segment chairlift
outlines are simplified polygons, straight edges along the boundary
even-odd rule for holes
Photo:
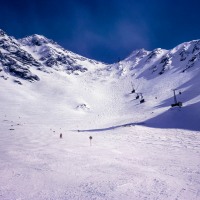
[[[144,98],[143,100],[142,98],[140,101],[140,104],[145,102]]]
[[[178,102],[170,105],[172,106],[170,107],[176,107],[177,106],[182,107],[182,102]]]
[[[139,99],[140,95],[139,97],[139,94],[137,94],[136,99]]]
[[[170,107],[173,107],[177,106],[182,107],[183,103],[182,105],[182,102],[178,102],[176,96],[176,92],[175,94],[176,89],[173,90],[174,94],[174,103],[170,105],[172,106]],[[180,92],[179,93],[180,95]]]
[[[144,98],[143,97],[142,93],[140,93],[141,98],[140,103],[140,104],[145,102]]]
[[[134,88],[131,92],[131,93],[135,93],[135,89]]]

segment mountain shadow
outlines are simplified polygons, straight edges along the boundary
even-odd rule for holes
[[[200,131],[200,102],[194,104],[180,108],[179,107],[173,108],[171,108],[165,112],[159,115],[148,120],[144,121],[144,125],[148,127],[159,128],[173,128],[191,130],[196,131]]]

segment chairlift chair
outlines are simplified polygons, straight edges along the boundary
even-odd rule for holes
[[[140,95],[139,97],[139,94],[137,94],[136,99],[139,99]]]
[[[134,88],[131,92],[131,93],[135,93],[135,89]]]
[[[183,103],[182,105],[182,102],[178,102],[170,105],[172,106],[170,107],[176,107],[177,106],[182,107]]]
[[[145,102],[144,98],[143,100],[142,98],[140,101],[140,104]]]

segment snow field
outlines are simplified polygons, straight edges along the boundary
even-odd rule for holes
[[[123,127],[107,131],[91,132],[78,132],[58,129],[40,125],[23,125],[12,131],[2,132],[0,137],[1,145],[1,155],[0,172],[1,176],[0,185],[0,197],[2,200],[7,199],[137,199],[199,199],[200,195],[199,185],[200,185],[199,159],[200,153],[200,135],[193,131],[147,128],[140,126]],[[1,128],[4,130],[9,129],[11,123],[5,122]],[[93,138],[91,147],[89,143],[90,134]],[[63,139],[58,138],[61,131],[63,134]]]
[[[78,76],[74,75],[68,75],[64,72],[51,70],[50,74],[39,71],[34,68],[30,70],[40,76],[40,81],[32,83],[22,80],[22,85],[14,84],[12,76],[7,80],[0,79],[0,123],[0,200],[7,200],[70,199],[77,200],[143,200],[147,199],[154,200],[200,200],[200,142],[199,87],[198,72],[194,71],[184,73],[177,75],[177,69],[172,68],[166,75],[158,76],[149,72],[150,63],[144,66],[144,62],[136,59],[138,66],[134,68],[133,63],[124,61],[102,69],[101,67],[95,71],[85,73]],[[184,102],[183,108],[170,108],[173,98],[172,88],[180,89],[184,94],[178,95],[178,99]],[[131,82],[133,82],[137,93],[143,93],[145,104],[140,104],[136,98],[136,94],[131,94]],[[90,145],[89,136],[93,137],[91,147]],[[62,132],[63,139],[58,138]]]

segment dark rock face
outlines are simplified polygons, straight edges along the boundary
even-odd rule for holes
[[[20,85],[22,85],[22,83],[18,80],[14,80],[14,83],[16,83]]]
[[[37,67],[41,65],[39,62],[38,62],[29,54],[27,52],[18,50],[19,51],[17,51],[14,53],[15,57],[15,59],[23,63],[24,64],[30,65],[29,64],[33,65]]]
[[[38,81],[39,77],[31,72],[31,70],[33,67],[41,71],[48,73],[52,73],[52,69],[57,71],[60,70],[64,71],[68,74],[72,74],[79,75],[77,72],[85,73],[88,69],[79,63],[82,62],[87,61],[93,64],[97,64],[98,62],[91,60],[87,59],[83,57],[68,51],[59,46],[56,42],[50,40],[43,36],[37,35],[36,34],[20,40],[17,40],[12,37],[8,36],[3,30],[0,30],[0,67],[1,65],[0,72],[4,71],[8,74],[12,75],[25,80],[34,81]]]
[[[146,62],[150,62],[153,58],[157,57],[158,55],[162,53],[162,49],[159,48],[154,50],[150,53],[149,54],[147,58]]]
[[[4,31],[0,29],[0,36],[4,36],[5,34],[5,32]]]
[[[29,36],[21,40],[20,39],[20,43],[24,44],[22,45],[33,46],[41,46],[45,44],[51,43],[52,44],[57,44],[52,40],[46,38],[46,37],[39,35],[35,34],[31,36]]]
[[[193,67],[194,67],[195,63],[200,60],[200,52],[199,52],[194,55],[192,57],[188,62],[188,63],[185,68],[184,68],[182,72],[184,72],[189,69]]]
[[[8,68],[9,72],[15,76],[26,80],[33,81],[39,81],[39,77],[38,76],[31,73],[29,69],[25,68],[22,67],[16,64],[14,65],[12,65],[8,66]]]
[[[78,61],[84,61],[89,60],[87,61],[93,64],[97,64],[96,61],[93,61],[72,53],[64,49],[55,42],[46,38],[43,36],[38,35],[34,35],[28,37],[21,40],[20,39],[20,43],[24,46],[34,49],[34,52],[39,58],[40,63],[46,67],[51,68],[56,70],[60,70],[66,71],[67,74],[71,74],[75,72],[79,72],[83,73],[88,70],[87,69],[87,68],[79,64],[78,65]]]
[[[170,65],[171,56],[168,54],[166,54],[166,55],[162,57],[160,64],[162,64],[162,69],[159,73],[159,75],[161,75],[167,70],[169,63]]]
[[[7,37],[0,38],[0,48],[6,51],[7,52],[7,56],[9,56],[23,63],[23,64],[27,64],[36,66],[40,66],[40,63],[35,60],[32,56],[32,55],[23,50],[20,46],[15,40],[10,37],[7,36]],[[4,35],[5,37],[5,34]]]
[[[194,46],[192,52],[192,53],[196,53],[195,52],[200,50],[200,41],[197,41]]]
[[[55,58],[50,58],[45,61],[46,66],[51,67],[59,65],[58,64],[58,63]],[[44,59],[45,59],[45,58],[44,57]]]
[[[183,48],[179,55],[181,56],[180,61],[185,61],[187,58],[189,54],[189,52],[185,49],[187,48]]]
[[[3,70],[11,75],[27,80],[32,81],[38,81],[39,77],[31,72],[30,69],[31,66],[36,67],[38,67],[42,65],[32,57],[33,56],[21,48],[20,44],[13,38],[6,35],[4,31],[0,30],[0,65],[2,65],[2,70]]]
[[[38,35],[33,35],[17,41],[16,39],[7,35],[4,31],[0,29],[0,77],[4,77],[7,79],[11,75],[31,82],[40,80],[38,76],[30,71],[36,68],[38,74],[43,72],[48,73],[53,73],[56,71],[61,71],[69,74],[79,75],[86,72],[89,68],[99,64],[96,60],[91,60],[66,50],[53,41],[46,38],[46,37]],[[154,73],[156,75],[161,75],[174,68],[179,67],[181,72],[189,71],[199,66],[200,56],[200,40],[193,40],[193,41],[184,43],[169,51],[158,48],[150,52],[143,49],[137,50],[135,51],[127,58],[123,61],[133,63],[133,66],[130,65],[130,70],[133,70],[135,67],[148,66],[150,73]],[[111,72],[110,65],[105,65]],[[120,67],[119,70],[123,70]]]
[[[32,41],[33,45],[40,46],[45,42],[40,40],[36,37],[33,37]]]

